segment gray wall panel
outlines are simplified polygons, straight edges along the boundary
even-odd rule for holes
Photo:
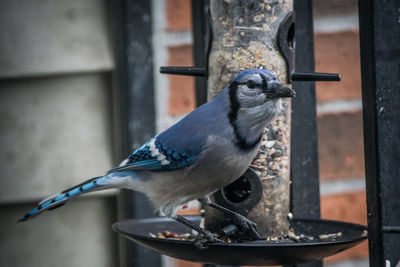
[[[62,208],[44,214],[28,222],[16,224],[16,220],[36,205],[35,201],[92,177],[101,175],[113,166],[112,95],[111,73],[114,67],[109,28],[110,22],[108,0],[0,0],[0,201],[0,266],[39,266],[44,267],[57,266],[118,266],[118,256],[117,235],[111,231],[111,224],[117,220],[115,191],[111,195],[101,193],[72,201]]]
[[[0,266],[27,267],[25,266],[56,267],[86,266],[107,267],[118,266],[118,258],[116,246],[116,234],[111,231],[111,225],[116,215],[115,209],[116,205],[115,198],[110,197],[101,199],[87,198],[75,200],[70,202],[62,208],[49,212],[29,221],[22,223],[16,223],[17,219],[33,205],[18,205],[0,206],[1,219],[0,224]]]
[[[0,181],[2,185],[0,189],[0,203],[27,201],[35,200],[57,192],[89,178],[101,175],[113,166],[112,147],[110,75],[102,74],[90,74],[48,78],[25,79],[19,80],[0,80]]]
[[[2,0],[0,4],[0,77],[13,77],[54,74],[54,73],[108,70],[113,69],[113,60],[110,45],[108,26],[108,8],[105,0],[70,0],[66,1],[60,0]]]

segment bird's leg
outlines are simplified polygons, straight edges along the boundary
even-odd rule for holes
[[[204,243],[208,241],[213,242],[223,242],[223,241],[217,238],[214,234],[209,231],[204,229],[197,225],[192,222],[184,217],[180,215],[174,215],[172,218],[181,223],[185,225],[203,235],[203,237],[207,240],[201,239],[200,238],[199,242],[196,242],[196,246],[197,246],[200,248],[204,247]]]
[[[211,201],[209,197],[207,197],[209,196],[198,199],[198,200],[201,204],[206,205],[234,218],[234,219],[242,229],[251,234],[251,238],[258,239],[262,239],[262,238],[258,232],[257,224],[251,221],[244,216],[212,202]]]

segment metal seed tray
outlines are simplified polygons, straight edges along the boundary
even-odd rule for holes
[[[293,228],[296,234],[302,234],[317,237],[322,234],[328,234],[342,232],[341,236],[335,239],[328,239],[320,240],[319,238],[309,241],[295,242],[289,239],[277,241],[268,241],[262,240],[237,243],[206,243],[205,249],[196,247],[193,241],[188,241],[173,239],[168,239],[154,238],[149,236],[149,232],[156,234],[166,230],[174,233],[181,234],[190,232],[189,228],[173,220],[166,218],[150,218],[148,219],[127,220],[120,222],[114,223],[112,227],[114,231],[122,234],[129,239],[144,246],[148,247],[168,256],[190,261],[226,265],[275,265],[299,263],[319,260],[352,247],[358,244],[367,238],[365,226],[349,223],[328,220],[296,219],[291,221],[291,228]],[[200,222],[200,216],[188,216],[187,218],[196,223]]]

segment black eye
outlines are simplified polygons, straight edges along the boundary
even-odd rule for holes
[[[248,80],[246,83],[247,87],[252,89],[253,88],[257,87],[256,86],[256,82],[253,80]]]

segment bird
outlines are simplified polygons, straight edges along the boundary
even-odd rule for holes
[[[257,230],[257,225],[243,216],[211,202],[209,195],[228,185],[240,177],[246,170],[258,152],[264,128],[269,121],[282,112],[283,108],[281,99],[295,97],[295,91],[281,84],[275,72],[267,69],[248,69],[240,72],[230,81],[228,85],[218,96],[194,110],[168,129],[156,135],[132,153],[116,167],[108,171],[105,175],[93,178],[40,201],[35,208],[26,213],[19,221],[26,221],[40,214],[46,210],[52,210],[61,206],[76,196],[90,192],[113,188],[125,188],[144,193],[152,202],[156,210],[160,210],[164,215],[190,227],[199,233],[209,241],[220,241],[217,236],[177,214],[177,209],[189,201],[198,199],[202,204],[212,207],[238,219],[242,227],[251,231],[259,238]]]

